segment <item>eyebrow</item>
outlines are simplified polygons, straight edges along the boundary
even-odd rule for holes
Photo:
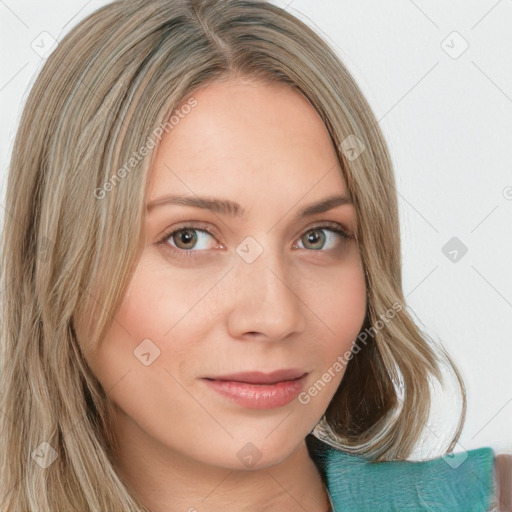
[[[207,197],[167,195],[152,201],[147,204],[147,211],[150,212],[156,207],[172,204],[183,206],[194,207],[209,210],[216,213],[233,217],[243,218],[245,214],[244,208],[237,203],[230,200]],[[332,195],[320,201],[308,205],[302,209],[295,215],[294,220],[296,221],[308,216],[316,214],[323,213],[342,205],[353,205],[352,201],[346,196],[342,195]]]

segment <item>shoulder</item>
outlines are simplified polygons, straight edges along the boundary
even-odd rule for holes
[[[417,461],[402,460],[394,461],[373,462],[363,456],[350,454],[320,441],[315,445],[314,459],[325,478],[335,512],[346,510],[361,512],[376,510],[383,512],[397,510],[443,512],[483,512],[493,510],[497,512],[512,512],[511,499],[511,488],[512,456],[502,454],[497,456],[491,447],[484,447],[454,454],[447,454],[433,459]]]

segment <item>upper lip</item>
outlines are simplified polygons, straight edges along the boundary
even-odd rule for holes
[[[213,380],[233,381],[257,384],[273,384],[285,381],[295,380],[304,376],[307,372],[297,369],[281,369],[267,373],[258,371],[244,372],[213,377],[208,377],[208,379]]]

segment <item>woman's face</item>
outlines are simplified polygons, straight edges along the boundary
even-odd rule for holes
[[[301,94],[282,84],[265,85],[240,79],[212,83],[192,95],[198,104],[181,110],[182,116],[160,143],[148,179],[145,246],[110,330],[93,353],[87,353],[88,363],[117,407],[117,434],[128,437],[147,457],[182,457],[224,468],[263,467],[278,463],[293,453],[320,420],[343,376],[345,365],[335,364],[352,345],[362,326],[366,305],[365,279],[357,243],[352,236],[357,225],[354,206],[340,201],[312,209],[327,199],[348,194],[329,134],[315,110]],[[257,381],[261,384],[220,383],[219,378],[242,372],[269,372],[291,371],[266,380],[288,380],[304,374],[298,382],[262,386],[262,375],[230,377],[226,380]],[[200,207],[200,197],[212,201],[210,208]],[[168,195],[184,198],[177,202],[165,202]],[[336,228],[346,232],[349,238],[335,232]]]

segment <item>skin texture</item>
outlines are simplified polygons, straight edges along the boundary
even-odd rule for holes
[[[351,236],[356,228],[356,211],[350,203],[296,221],[293,217],[301,208],[335,194],[347,194],[336,153],[326,129],[316,111],[300,93],[282,84],[266,85],[240,78],[233,78],[198,89],[193,95],[198,105],[161,139],[148,179],[147,203],[169,194],[216,197],[236,201],[246,210],[244,219],[202,209],[168,204],[149,209],[146,219],[146,234],[141,256],[110,330],[93,353],[84,349],[88,363],[116,406],[115,430],[121,447],[117,462],[121,475],[153,512],[176,511],[242,512],[255,510],[324,512],[329,509],[328,497],[304,441],[324,413],[343,376],[345,366],[305,405],[296,400],[278,408],[258,410],[243,407],[212,391],[201,378],[242,371],[298,368],[307,373],[306,390],[322,377],[340,356],[350,349],[361,328],[366,307],[365,279],[358,247],[353,236],[346,239],[327,228],[317,229],[327,221],[337,223]],[[195,230],[196,244],[178,233],[157,244],[164,235],[195,221],[214,235]],[[146,366],[135,354],[145,338],[152,363]],[[253,238],[263,251],[250,263],[239,254],[257,254]],[[242,449],[254,456],[250,465],[238,455]],[[188,251],[198,257],[178,257]]]
[[[497,488],[498,506],[498,512],[512,512],[512,455],[508,454],[498,454],[495,459],[496,484]]]

